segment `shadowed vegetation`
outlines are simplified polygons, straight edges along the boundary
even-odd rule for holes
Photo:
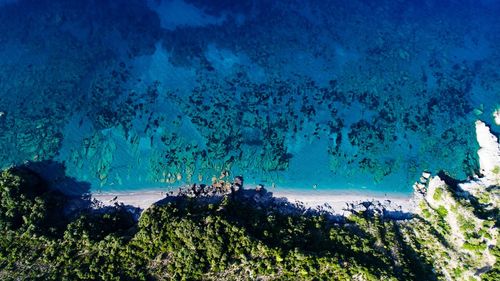
[[[265,200],[272,195],[264,191],[241,190],[227,196],[188,197],[184,196],[168,197],[143,212],[138,221],[134,217],[134,209],[125,205],[93,209],[88,199],[71,198],[51,189],[43,179],[26,166],[4,170],[0,177],[1,209],[0,218],[0,279],[5,280],[237,280],[269,279],[274,280],[292,279],[311,280],[350,280],[355,276],[361,280],[437,280],[444,277],[432,265],[422,246],[423,241],[411,231],[414,226],[430,226],[424,218],[414,218],[409,221],[389,220],[380,215],[361,213],[347,217],[337,217],[320,210],[306,210],[303,206],[276,200]],[[486,276],[493,276],[494,270]]]

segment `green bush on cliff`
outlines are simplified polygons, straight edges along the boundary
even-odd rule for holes
[[[443,189],[439,187],[440,188],[436,188],[434,194],[433,193],[433,198],[436,202],[437,201],[441,200],[443,192]]]
[[[363,280],[436,280],[440,272],[434,272],[427,256],[419,250],[427,242],[408,232],[409,228],[403,223],[363,213],[349,217],[345,222],[336,222],[323,213],[308,213],[297,207],[284,208],[273,205],[266,206],[257,204],[250,198],[227,197],[223,200],[176,197],[147,209],[136,223],[126,207],[118,206],[105,209],[84,209],[70,218],[61,216],[52,206],[61,206],[65,204],[64,198],[46,189],[41,181],[32,173],[12,169],[2,172],[0,182],[1,198],[0,205],[0,280],[250,280],[262,278],[270,280],[350,280],[355,276]]]
[[[16,230],[22,227],[33,229],[39,225],[39,221],[43,219],[46,207],[45,203],[32,183],[35,180],[33,176],[26,173],[22,174],[21,171],[11,170],[4,170],[0,175],[0,227],[3,231],[8,230]]]

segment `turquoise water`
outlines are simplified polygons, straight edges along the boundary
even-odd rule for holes
[[[500,105],[500,6],[496,1],[295,1],[103,0],[97,1],[29,0],[0,1],[0,163],[4,167],[29,161],[53,161],[64,165],[66,174],[91,185],[92,190],[111,191],[172,187],[195,182],[209,182],[226,171],[230,176],[243,175],[247,183],[301,190],[347,190],[407,194],[423,170],[435,172],[444,169],[454,178],[463,179],[478,169],[473,121],[481,118],[498,134],[500,130],[493,120],[493,113]]]

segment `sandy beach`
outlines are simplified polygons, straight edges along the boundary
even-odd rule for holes
[[[333,213],[340,214],[344,213],[343,209],[349,204],[355,204],[367,201],[378,201],[391,206],[395,209],[400,209],[401,211],[410,212],[412,209],[411,197],[409,195],[386,193],[388,194],[364,192],[358,192],[349,190],[343,191],[319,191],[315,190],[305,191],[285,189],[274,189],[268,191],[272,192],[274,197],[279,198],[285,197],[291,203],[302,202],[305,206],[313,208],[327,204],[332,208]],[[166,191],[160,190],[144,190],[146,191],[118,192],[112,192],[92,193],[92,197],[100,201],[105,205],[113,205],[116,203],[134,206],[142,209],[146,209],[154,203],[166,197]]]
[[[399,206],[401,211],[410,212],[412,211],[412,204],[410,195],[396,194],[389,193],[385,194],[380,193],[358,192],[349,190],[343,191],[318,191],[314,190],[308,191],[284,190],[277,190],[272,193],[276,197],[285,197],[292,203],[297,202],[301,202],[308,207],[313,208],[327,204],[332,208],[334,213],[343,214],[343,209],[347,207],[350,204],[356,204],[368,201],[378,201],[386,205],[390,205],[395,208]]]
[[[125,205],[129,205],[143,209],[146,209],[154,203],[166,197],[166,192],[161,190],[144,190],[146,191],[120,192],[108,192],[92,193],[92,199],[96,199],[102,202],[105,206],[123,203]]]

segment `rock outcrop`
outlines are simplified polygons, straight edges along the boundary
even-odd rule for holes
[[[432,259],[437,270],[443,274],[446,280],[477,280],[481,274],[496,267],[497,258],[498,230],[494,225],[498,216],[500,160],[500,148],[497,137],[491,133],[484,122],[476,121],[476,135],[479,146],[478,154],[479,160],[480,175],[475,175],[468,181],[460,182],[449,177],[443,172],[435,176],[425,175],[414,185],[416,206],[415,215],[420,219],[407,222],[412,228],[409,236],[414,235],[425,241],[422,245],[430,259]]]
[[[480,121],[476,121],[476,130],[477,140],[480,147],[478,152],[480,168],[481,174],[484,176],[483,181],[489,181],[486,183],[493,184],[499,184],[500,166],[500,146],[498,142],[498,138],[490,132],[490,129],[486,125],[486,124]]]

